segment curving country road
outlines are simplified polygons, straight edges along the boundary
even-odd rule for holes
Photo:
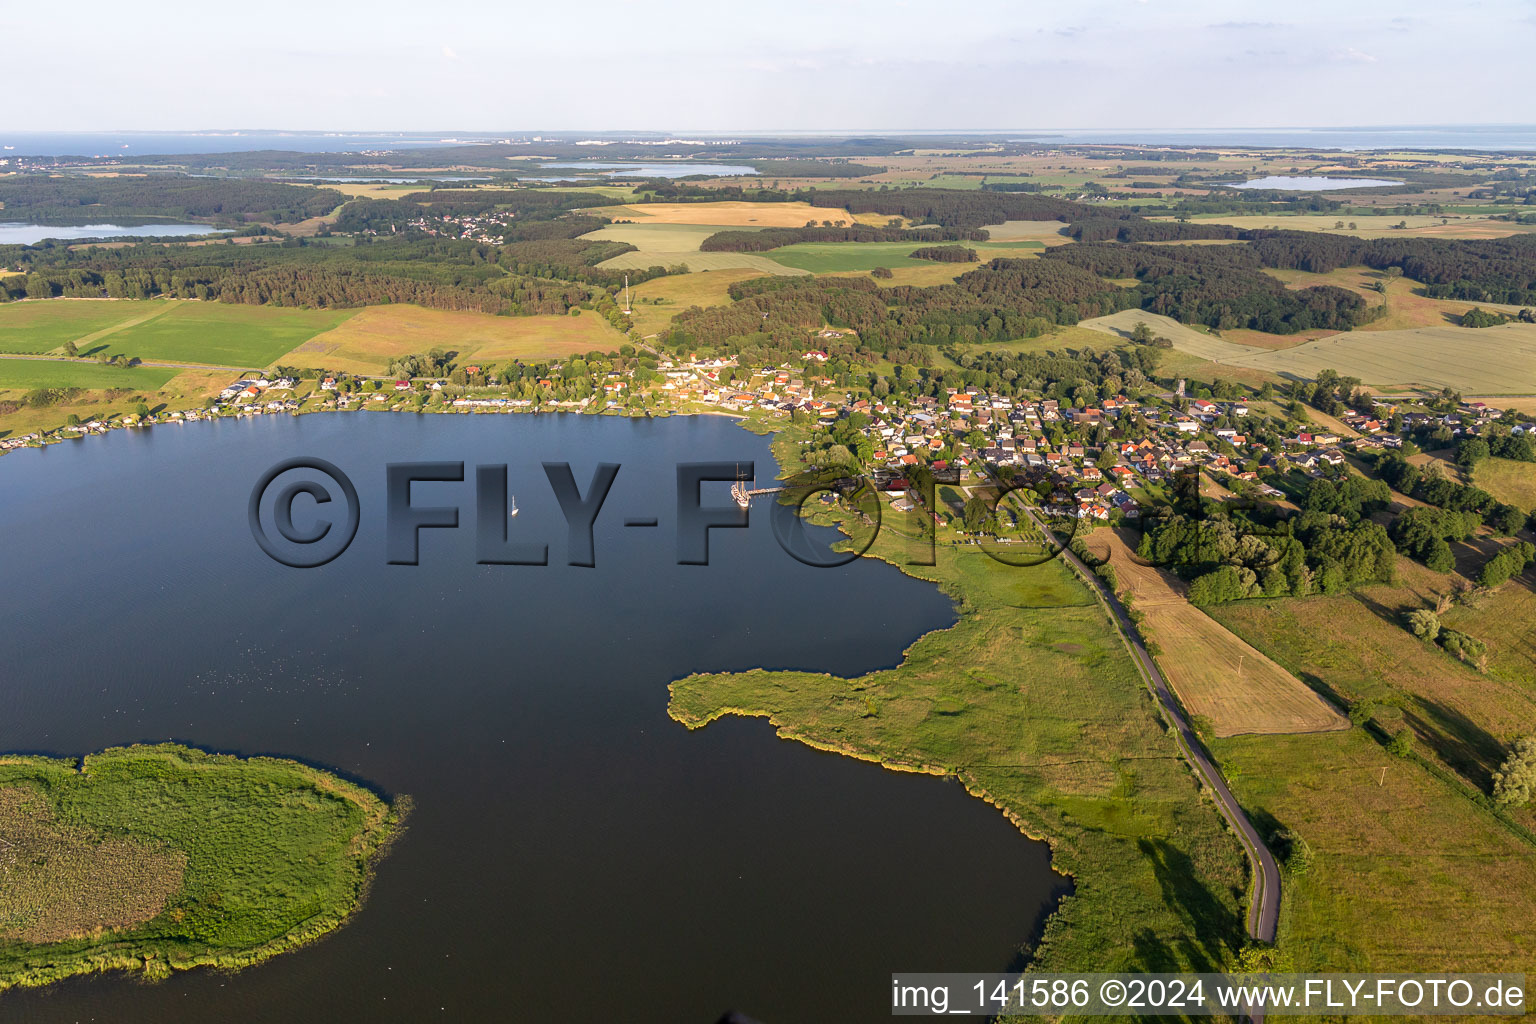
[[[1279,908],[1280,884],[1278,868],[1271,853],[1230,791],[1220,772],[1203,752],[1180,706],[1173,696],[1161,672],[1146,650],[1143,640],[1124,607],[1110,588],[1069,549],[1060,544],[1031,507],[1027,512],[1046,536],[1056,543],[1061,553],[1091,585],[1112,613],[1145,679],[1174,727],[1182,754],[1196,774],[1215,796],[1219,810],[1237,835],[1252,866],[1253,892],[1247,917],[1247,932],[1255,939],[1268,943],[1275,940]],[[1256,1021],[1262,1021],[1262,1013],[1255,1015]]]

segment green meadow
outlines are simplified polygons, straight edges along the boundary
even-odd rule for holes
[[[0,353],[40,354],[54,351],[68,341],[80,342],[85,338],[153,312],[165,303],[144,303],[110,300],[35,300],[0,303]]]
[[[161,314],[102,337],[99,350],[154,361],[209,364],[247,368],[265,367],[304,342],[350,318],[357,310],[319,310],[197,302],[178,302]],[[98,348],[82,348],[82,354],[94,355]]]
[[[0,389],[73,388],[93,389],[128,388],[139,390],[157,390],[180,372],[176,367],[128,367],[103,365],[90,361],[74,361],[39,359],[0,358]]]
[[[929,265],[930,261],[911,258],[909,254],[924,245],[911,243],[863,242],[833,242],[829,243],[798,243],[769,250],[762,255],[785,266],[817,274],[850,271],[868,271],[880,267],[890,268]]]

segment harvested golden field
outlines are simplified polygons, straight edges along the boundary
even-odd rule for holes
[[[1226,224],[1245,229],[1280,227],[1287,230],[1314,231],[1365,238],[1411,237],[1470,238],[1493,238],[1531,232],[1531,226],[1467,215],[1426,215],[1404,216],[1390,213],[1379,215],[1304,214],[1300,215],[1215,215],[1192,218],[1194,223]],[[1407,222],[1407,229],[1394,228],[1400,222]],[[1343,228],[1334,227],[1341,220],[1345,223]]]
[[[460,353],[460,364],[468,357],[497,365],[515,358],[525,360],[552,359],[595,350],[612,351],[621,345],[625,337],[597,314],[503,317],[471,312],[450,312],[405,305],[369,306],[334,329],[318,335],[276,360],[279,364],[364,374],[385,374],[392,359],[437,348]]]
[[[1314,732],[1348,728],[1349,722],[1305,684],[1186,600],[1187,586],[1176,577],[1146,563],[1136,556],[1120,531],[1101,529],[1087,537],[1088,548],[1099,557],[1108,557],[1117,574],[1119,591],[1131,594],[1136,609],[1145,615],[1142,625],[1145,635],[1162,649],[1157,661],[1189,713],[1209,719],[1217,736],[1257,733]]]
[[[1078,326],[1128,340],[1137,323],[1146,323],[1155,334],[1169,338],[1177,351],[1215,362],[1221,362],[1252,357],[1261,354],[1262,350],[1251,346],[1239,345],[1181,323],[1169,317],[1138,309],[1126,309],[1109,315],[1081,321]]]
[[[648,336],[665,329],[677,313],[693,306],[706,307],[731,303],[728,288],[736,282],[761,276],[755,269],[737,268],[668,276],[651,280],[632,288],[632,324]]]
[[[1069,244],[1072,240],[1062,233],[1066,226],[1062,221],[1008,221],[1001,224],[988,225],[984,228],[989,234],[989,242],[1038,241],[1047,246]]]
[[[654,266],[674,267],[685,264],[691,272],[733,270],[750,270],[758,274],[800,275],[806,272],[787,266],[758,253],[701,252],[699,247],[703,240],[718,231],[735,229],[728,225],[706,224],[672,224],[661,222],[610,225],[582,236],[586,239],[620,241],[636,246],[637,251],[626,253],[602,262],[599,266],[608,270],[645,269]]]
[[[658,224],[708,225],[722,230],[727,227],[802,227],[812,220],[819,225],[826,220],[847,225],[857,222],[855,216],[842,209],[812,206],[803,202],[765,202],[724,201],[699,203],[649,203],[601,208],[601,213],[615,220],[632,219],[639,223]],[[882,217],[878,222],[882,225],[890,218]]]

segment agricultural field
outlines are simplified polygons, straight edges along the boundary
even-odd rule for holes
[[[88,340],[101,336],[116,328],[164,312],[170,303],[155,301],[142,303],[120,300],[54,299],[0,303],[0,353],[47,353],[57,351],[65,342],[74,341],[83,351]]]
[[[102,390],[116,388],[155,390],[163,386],[180,371],[173,367],[130,367],[105,365],[85,360],[9,358],[0,357],[0,391],[12,390],[25,391],[41,388],[78,388]]]
[[[1117,575],[1117,589],[1132,596],[1133,607],[1144,614],[1143,633],[1160,647],[1159,663],[1188,713],[1208,718],[1217,736],[1257,733],[1293,733],[1344,729],[1350,723],[1301,681],[1187,601],[1187,586],[1178,578],[1140,560],[1121,531],[1097,529],[1085,539],[1090,551],[1100,558],[1107,556]]]
[[[1277,945],[1294,959],[1294,971],[1367,971],[1422,970],[1427,963],[1448,971],[1531,970],[1536,964],[1536,851],[1459,791],[1459,786],[1436,777],[1413,760],[1393,756],[1365,729],[1286,736],[1244,736],[1210,741],[1231,788],[1263,835],[1289,828],[1311,857],[1305,872],[1285,871]]]
[[[1399,558],[1397,584],[1368,587],[1349,594],[1298,599],[1252,600],[1214,606],[1209,613],[1232,631],[1313,686],[1343,702],[1376,701],[1396,728],[1410,729],[1421,752],[1460,776],[1469,791],[1488,792],[1491,773],[1501,761],[1506,744],[1529,732],[1536,719],[1536,680],[1503,678],[1463,662],[1437,646],[1416,639],[1403,625],[1408,611],[1433,607],[1454,589],[1456,578]]]
[[[99,345],[81,346],[82,355],[93,355],[100,351],[154,361],[219,365],[240,368],[260,368],[270,364],[287,351],[355,315],[355,310],[319,310],[185,301],[155,304],[164,306],[164,312],[103,336]]]
[[[1413,386],[1489,394],[1536,394],[1536,325],[1516,323],[1496,327],[1477,329],[1450,326],[1368,332],[1355,331],[1333,335],[1279,351],[1243,355],[1226,353],[1213,360],[1225,365],[1248,368],[1288,378],[1313,378],[1324,368],[1358,378],[1368,385],[1396,388]]]
[[[262,960],[333,930],[357,907],[365,890],[371,861],[398,824],[397,814],[386,802],[358,786],[298,763],[268,758],[242,760],[166,745],[112,749],[77,761],[25,756],[0,756],[0,867],[0,988],[45,984],[62,977],[111,969],[143,970],[153,978],[201,964],[235,968]]]
[[[1326,214],[1222,215],[1203,215],[1190,218],[1195,223],[1229,224],[1244,229],[1269,228],[1321,232],[1365,238],[1426,237],[1473,239],[1501,237],[1531,232],[1536,226],[1461,214],[1403,216],[1389,213],[1374,215],[1354,213],[1332,213]],[[1393,227],[1403,221],[1409,225],[1404,230]],[[1341,228],[1334,226],[1342,220],[1345,226]]]
[[[1084,321],[1079,326],[1126,338],[1137,321],[1146,322],[1156,333],[1169,337],[1177,351],[1216,364],[1230,376],[1239,377],[1238,369],[1286,379],[1314,378],[1321,369],[1330,369],[1378,387],[1450,387],[1457,391],[1495,396],[1502,394],[1536,394],[1536,325],[1520,323],[1477,329],[1448,326],[1336,333],[1276,349],[1264,349],[1217,338],[1163,316],[1132,309]],[[1172,372],[1172,364],[1165,364],[1164,372]]]
[[[1386,301],[1388,315],[1354,329],[1363,332],[1458,325],[1462,314],[1475,306],[1492,311],[1519,313],[1520,307],[1500,304],[1434,299],[1415,293],[1424,285],[1404,277],[1389,278],[1377,271],[1362,267],[1349,267],[1322,274],[1303,271],[1267,269],[1263,272],[1282,280],[1289,287],[1298,289],[1320,285],[1332,285],[1353,291],[1375,307]],[[1235,339],[1248,332],[1228,331],[1225,336]],[[1377,285],[1385,285],[1385,295],[1375,289]],[[1308,332],[1319,334],[1330,334],[1335,332]]]
[[[881,227],[891,218],[879,215],[854,215],[842,209],[812,206],[802,202],[766,202],[725,201],[701,203],[648,203],[614,207],[603,207],[598,212],[615,220],[632,219],[640,224],[651,225],[663,224],[708,226],[715,230],[730,228],[802,227],[812,220],[819,224],[830,219],[835,226],[862,223],[870,217],[877,217],[876,224]]]
[[[761,274],[799,274],[805,272],[777,262],[759,253],[701,252],[698,247],[704,239],[722,230],[740,230],[729,225],[707,225],[652,223],[611,225],[582,236],[586,239],[621,241],[636,246],[638,251],[623,254],[598,264],[604,269],[644,269],[658,265],[668,267],[686,264],[691,271],[751,270]]]
[[[1169,338],[1178,351],[1214,362],[1223,362],[1252,357],[1262,352],[1254,347],[1235,344],[1179,322],[1169,317],[1138,309],[1127,309],[1108,315],[1082,321],[1076,326],[1128,340],[1137,323],[1146,323],[1155,334]]]
[[[724,270],[695,272],[685,275],[671,275],[646,281],[632,289],[632,324],[648,337],[667,328],[676,314],[693,306],[705,307],[728,304],[732,301],[728,292],[729,287],[736,282],[762,276],[755,270],[740,268]]]
[[[1528,511],[1536,510],[1536,464],[1498,458],[1488,458],[1478,463],[1472,473],[1471,483],[1487,491],[1500,501]]]
[[[895,268],[924,266],[932,261],[911,258],[909,253],[924,246],[920,243],[862,242],[815,242],[811,243],[798,243],[769,250],[761,255],[785,266],[815,274],[855,271],[867,272],[877,267]],[[953,264],[961,273],[966,269],[973,269],[980,264]]]
[[[998,243],[1028,241],[1038,241],[1043,246],[1069,244],[1072,240],[1062,233],[1066,226],[1062,221],[1008,221],[1000,224],[986,225],[985,229],[989,235],[988,243]]]
[[[1475,594],[1446,613],[1442,619],[1444,625],[1476,637],[1488,645],[1489,674],[1498,678],[1529,685],[1536,681],[1536,569],[1528,568],[1522,575],[1502,585],[1491,593]]]
[[[497,366],[513,359],[533,360],[552,359],[595,350],[612,351],[622,345],[624,336],[597,314],[502,317],[472,312],[450,312],[405,305],[367,306],[331,330],[315,336],[274,361],[282,364],[362,374],[385,374],[392,359],[437,348],[460,353],[460,364],[469,356]]]

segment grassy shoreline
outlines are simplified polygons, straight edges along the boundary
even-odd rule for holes
[[[158,980],[194,967],[240,969],[313,942],[344,925],[365,901],[378,860],[403,829],[409,798],[387,802],[367,789],[317,768],[284,759],[213,754],[173,744],[111,748],[77,761],[31,755],[0,757],[0,831],[13,837],[0,853],[0,873],[7,881],[0,899],[0,988],[41,986],[75,975],[121,970]]]
[[[939,541],[935,566],[907,564],[922,543],[908,523],[887,524],[869,554],[939,587],[957,603],[959,622],[914,640],[898,666],[850,678],[807,672],[753,671],[691,675],[670,684],[669,715],[692,730],[728,714],[768,718],[780,737],[896,770],[955,777],[969,794],[997,808],[1022,834],[1050,845],[1053,868],[1076,886],[1048,916],[1040,935],[1019,934],[1019,948],[1034,970],[1219,970],[1236,963],[1244,943],[1242,918],[1247,878],[1240,846],[1184,763],[1118,636],[1084,585],[1057,562],[1025,569],[1002,566],[974,548]],[[793,426],[776,438],[775,453],[786,472],[796,469]],[[834,525],[833,515],[818,510],[812,521]]]

